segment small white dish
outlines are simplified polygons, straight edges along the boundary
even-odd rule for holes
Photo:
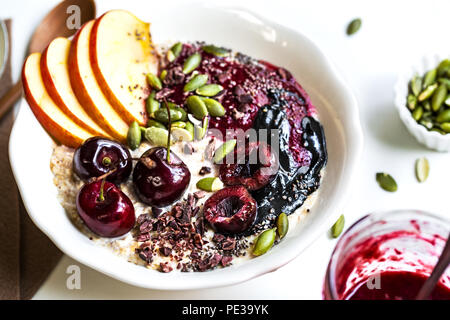
[[[154,13],[151,9],[135,12],[141,19],[152,22],[152,35],[156,44],[171,40],[190,41],[201,40],[223,46],[266,60],[290,70],[311,97],[313,103],[317,108],[326,135],[329,158],[317,201],[309,214],[298,227],[290,231],[284,240],[265,255],[240,264],[208,272],[188,273],[172,272],[167,274],[137,266],[114,254],[108,249],[94,244],[71,223],[57,199],[57,192],[49,166],[53,142],[34,117],[24,99],[10,137],[10,162],[27,211],[34,222],[63,252],[84,264],[119,280],[141,287],[170,290],[209,288],[239,283],[277,269],[292,260],[321,235],[325,234],[341,213],[345,203],[349,198],[356,178],[363,147],[363,139],[357,103],[350,89],[339,75],[335,68],[315,44],[299,32],[292,30],[240,9],[205,6],[177,6]]]
[[[428,71],[434,68],[444,59],[449,58],[448,54],[432,54],[424,56],[411,67],[400,73],[394,88],[395,92],[395,105],[399,113],[401,119],[410,133],[416,138],[418,142],[432,149],[439,151],[450,151],[450,134],[443,135],[437,132],[427,130],[425,127],[417,123],[413,118],[410,111],[407,107],[408,86],[410,81],[415,74],[423,75]]]

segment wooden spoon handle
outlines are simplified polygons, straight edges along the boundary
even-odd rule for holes
[[[4,95],[4,96],[0,98],[0,119],[10,110],[14,103],[15,102],[21,97],[22,91],[22,84],[20,80]]]

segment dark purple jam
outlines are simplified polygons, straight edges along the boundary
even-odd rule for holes
[[[183,88],[188,79],[180,72],[186,58],[196,52],[201,52],[202,62],[196,70],[202,74],[208,74],[210,83],[219,84],[225,89],[215,97],[226,109],[225,116],[210,119],[210,128],[220,129],[225,136],[227,129],[279,129],[279,155],[280,167],[276,176],[268,185],[251,193],[258,203],[258,214],[256,225],[267,218],[272,221],[281,211],[290,214],[301,206],[308,196],[318,188],[320,181],[321,169],[325,167],[327,160],[326,144],[322,126],[315,118],[316,110],[306,93],[289,71],[264,61],[256,60],[241,54],[232,55],[225,57],[217,57],[202,50],[202,43],[184,44],[180,56],[172,62],[162,67],[168,71],[164,85],[173,91],[166,99],[181,106],[191,93],[183,93]]]

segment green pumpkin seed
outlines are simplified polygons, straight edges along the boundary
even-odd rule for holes
[[[194,126],[191,122],[187,121],[189,122],[186,122],[186,126],[185,129],[190,132],[190,133],[194,138]]]
[[[393,192],[397,191],[398,187],[396,182],[392,176],[386,173],[384,173],[378,172],[380,173],[376,173],[376,179],[381,188],[389,192]]]
[[[197,125],[195,126],[194,127],[195,135],[195,139],[198,140],[202,140],[206,135],[208,129],[209,123],[209,116],[207,116],[203,118],[202,123],[201,121],[202,126]]]
[[[193,91],[202,86],[206,84],[208,80],[208,75],[204,74],[198,74],[194,76],[185,84],[183,91],[186,92]]]
[[[169,62],[173,62],[176,58],[175,54],[172,52],[174,51],[168,50],[166,55],[167,59]]]
[[[409,94],[407,98],[407,103],[408,107],[410,110],[414,110],[416,107],[417,103],[417,99],[414,95],[410,94]]]
[[[181,53],[183,46],[184,45],[180,42],[178,42],[174,44],[170,49],[173,53],[176,56],[174,57],[178,57]]]
[[[208,85],[204,85],[197,89],[196,92],[197,94],[202,96],[211,97],[216,95],[223,90],[223,87],[221,85],[215,84],[206,84]]]
[[[147,122],[147,127],[156,127],[164,129],[166,129],[166,126],[163,124],[153,119],[149,119]]]
[[[153,88],[157,90],[161,90],[162,89],[162,85],[161,81],[156,75],[152,73],[148,73],[147,76],[147,80],[149,85]]]
[[[155,99],[155,91],[152,91],[146,101],[146,110],[148,115],[150,115],[157,111],[159,108],[160,110],[160,102]]]
[[[423,119],[432,120],[433,116],[433,113],[431,111],[424,111],[422,118]],[[425,108],[423,109],[425,110]]]
[[[209,192],[214,192],[219,190],[223,188],[223,184],[219,178],[215,177],[208,177],[200,179],[196,184],[196,187],[201,190],[203,190]]]
[[[439,78],[438,81],[440,84],[444,84],[446,85],[448,90],[450,90],[450,79],[446,78]]]
[[[183,128],[176,127],[171,130],[172,137],[173,136],[176,141],[192,141],[194,137],[193,136],[189,131]]]
[[[446,133],[450,133],[450,122],[445,122],[440,125],[440,126],[442,130]]]
[[[259,235],[256,241],[255,245],[253,249],[253,255],[255,256],[259,256],[264,254],[272,247],[275,240],[276,234],[275,228],[271,229],[266,230]]]
[[[448,95],[444,103],[448,106],[450,106],[450,95]]]
[[[163,81],[164,81],[164,80],[167,75],[167,70],[165,69],[161,71],[160,76],[160,80]]]
[[[210,54],[220,57],[224,57],[229,55],[230,54],[230,50],[226,49],[227,48],[218,47],[214,45],[206,45],[202,47],[203,51],[204,51]]]
[[[416,97],[420,94],[422,86],[422,78],[416,74],[413,78],[410,83],[410,87],[412,92]]]
[[[167,51],[167,58],[169,62],[173,62],[180,54],[182,50],[182,44],[179,42],[175,44]]]
[[[429,164],[428,160],[424,157],[416,160],[415,169],[416,177],[419,182],[424,182],[428,178],[429,172]]]
[[[443,135],[444,135],[447,133],[442,130],[438,128],[433,128],[431,129],[430,130],[430,131],[437,132]]]
[[[213,157],[214,163],[218,164],[222,162],[222,161],[227,155],[228,154],[234,150],[237,141],[234,139],[230,139],[232,140],[228,140],[222,144],[219,148],[217,148],[214,154],[214,159]]]
[[[441,111],[436,118],[436,122],[441,123],[446,122],[450,122],[450,109],[446,109],[446,110]]]
[[[437,68],[437,74],[438,76],[442,76],[446,74],[450,69],[450,60],[448,59],[443,59],[445,60],[441,61]]]
[[[344,215],[341,215],[331,228],[331,230],[330,231],[333,238],[337,238],[342,232],[344,228],[345,223],[345,219]]]
[[[210,115],[214,117],[220,117],[224,115],[225,115],[225,110],[223,106],[218,101],[211,98],[205,98],[201,99],[203,100],[205,104]]]
[[[156,127],[149,127],[151,128],[147,128],[147,129],[144,136],[148,141],[157,146],[162,146],[167,147],[168,137],[168,131],[164,129]],[[172,145],[172,141],[171,139],[171,143]]]
[[[138,148],[141,142],[142,136],[141,137],[141,132],[139,124],[135,121],[133,121],[129,127],[127,137],[127,142],[130,149],[134,150]]]
[[[206,106],[202,99],[198,96],[192,95],[194,96],[190,96],[186,99],[186,103],[188,107],[190,112],[198,119],[202,119],[209,114]]]
[[[168,101],[167,103],[170,109],[171,108],[172,109],[178,107],[178,105],[173,102]]]
[[[432,121],[427,119],[421,119],[419,122],[419,124],[423,126],[429,130],[431,130],[432,129],[434,125]]]
[[[424,101],[420,104],[423,106],[424,110],[429,111],[431,111],[431,105],[430,101],[426,100],[427,101]]]
[[[276,222],[277,228],[277,232],[279,236],[280,239],[284,238],[288,231],[289,227],[289,221],[287,216],[286,213],[281,213],[278,217]]]
[[[200,65],[201,60],[201,56],[198,52],[188,57],[184,63],[182,72],[185,74],[188,74],[194,70]]]
[[[433,111],[437,112],[440,108],[446,99],[447,95],[447,88],[445,84],[441,84],[436,90],[433,95],[432,97],[431,104]]]
[[[435,82],[437,73],[437,70],[435,69],[431,69],[433,70],[428,71],[425,75],[423,80],[422,89],[425,89]]]
[[[170,109],[174,111],[182,113],[181,114],[181,118],[179,120],[183,121],[187,121],[187,112],[183,108],[172,103],[170,103],[169,106]],[[175,119],[174,121],[176,121]]]
[[[347,35],[352,35],[359,31],[360,28],[362,24],[362,20],[359,18],[355,18],[357,19],[352,20],[349,24],[347,28]]]
[[[435,91],[436,90],[438,86],[437,84],[434,84],[427,87],[427,88],[422,91],[418,97],[419,102],[420,101],[423,101],[427,99],[432,96]]]
[[[166,108],[161,108],[154,113],[154,118],[158,121],[164,124],[168,124],[169,120],[168,113]],[[172,109],[170,109],[170,113],[171,121],[178,121],[182,119],[182,114],[180,111]]]
[[[185,128],[186,126],[186,122],[182,121],[176,121],[172,123],[171,126],[173,128]]]
[[[419,121],[421,119],[424,112],[423,108],[421,106],[417,106],[419,107],[416,107],[412,113],[412,118],[413,116],[414,120]]]

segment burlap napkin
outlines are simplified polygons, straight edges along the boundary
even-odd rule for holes
[[[8,142],[13,120],[13,112],[11,111],[0,120],[0,299],[30,299],[43,283],[61,257],[61,253],[41,231],[33,224],[24,208],[11,171],[8,153]],[[0,79],[0,97],[12,86],[10,58],[9,56],[4,74]],[[9,31],[11,30],[11,21],[7,19],[6,24]]]

